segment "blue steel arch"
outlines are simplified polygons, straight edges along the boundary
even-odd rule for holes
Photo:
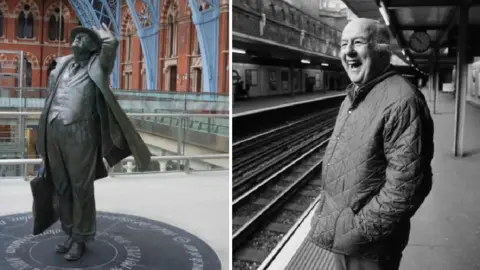
[[[220,9],[218,0],[188,0],[189,2],[192,13],[192,19],[196,27],[198,40],[199,42],[202,58],[203,87],[205,92],[216,93],[218,92],[218,59],[219,25]],[[204,10],[201,4],[202,2],[207,3],[208,7]]]
[[[158,56],[159,23],[159,14],[160,0],[125,0],[128,6],[137,29],[137,36],[139,37],[143,53],[146,66],[147,85],[147,89],[152,90],[157,89]],[[145,7],[144,13],[138,11],[138,7],[137,3],[141,3],[143,7]]]
[[[120,0],[68,0],[75,11],[77,16],[84,27],[101,27],[102,22],[106,24],[118,39],[120,39],[120,25],[121,13],[120,9],[121,5]],[[120,56],[118,47],[117,51],[117,55],[112,73],[110,78],[112,87],[115,88],[119,88],[119,75],[120,71],[119,66],[119,60]]]

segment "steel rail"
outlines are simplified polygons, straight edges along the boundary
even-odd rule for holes
[[[227,114],[206,114],[202,113],[198,114],[192,113],[126,113],[128,117],[129,116],[152,116],[175,117],[202,117],[223,118],[227,118],[231,115]],[[36,111],[38,112],[26,111],[14,111],[16,112],[8,111],[0,111],[0,117],[17,116],[40,116],[42,112]]]
[[[320,159],[320,161],[311,166],[305,171],[290,185],[259,211],[249,220],[244,224],[233,234],[232,241],[233,248],[234,252],[240,248],[244,243],[248,241],[248,237],[255,233],[257,228],[264,225],[264,221],[270,217],[276,210],[288,201],[289,197],[297,190],[301,187],[303,182],[307,181],[309,175],[321,166],[322,162]],[[314,149],[316,150],[325,144],[329,140],[327,140],[320,144]],[[313,151],[309,151],[310,155]]]

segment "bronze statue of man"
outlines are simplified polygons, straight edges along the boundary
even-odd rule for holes
[[[105,158],[109,166],[113,166],[126,157],[133,156],[139,169],[144,170],[149,166],[151,154],[143,141],[116,100],[109,87],[109,75],[113,69],[118,41],[104,24],[101,28],[90,29],[83,27],[76,27],[71,32],[72,48],[73,54],[57,58],[55,69],[50,73],[47,86],[48,96],[39,123],[39,134],[37,144],[37,149],[44,161],[47,179],[52,182],[55,189],[54,195],[56,208],[63,231],[69,236],[63,244],[57,245],[56,252],[64,254],[64,259],[72,261],[77,260],[84,254],[86,242],[93,240],[96,232],[96,211],[94,193],[94,180],[108,176],[103,159]]]

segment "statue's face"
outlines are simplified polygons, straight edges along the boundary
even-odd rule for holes
[[[79,33],[75,38],[73,42],[72,43],[72,49],[74,53],[82,54],[85,53],[89,53],[95,50],[96,49],[96,45],[92,38],[87,34],[85,33]]]

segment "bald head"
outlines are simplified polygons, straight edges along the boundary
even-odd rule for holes
[[[379,22],[375,20],[363,18],[358,18],[349,22],[343,31],[342,35],[340,55],[343,65],[353,83],[359,85],[363,85],[377,76],[389,65],[391,56],[390,45],[390,36],[387,28]]]

